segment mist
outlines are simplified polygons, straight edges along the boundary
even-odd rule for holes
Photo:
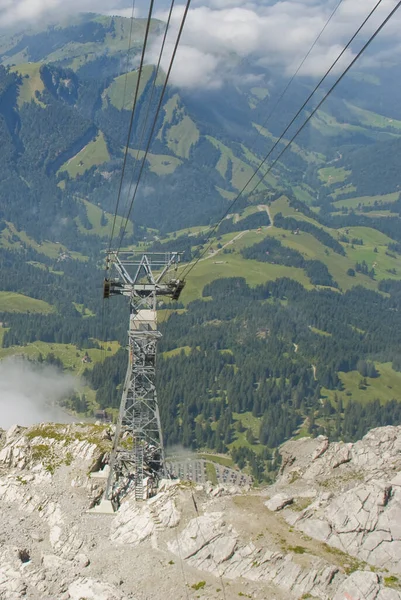
[[[75,377],[63,373],[49,365],[43,365],[16,358],[10,358],[0,362],[0,428],[6,429],[14,424],[25,426],[48,421],[67,423],[74,421],[73,417],[69,415],[58,405],[59,401],[67,397],[78,387],[80,382]]]

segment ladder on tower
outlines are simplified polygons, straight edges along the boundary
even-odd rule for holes
[[[144,446],[142,440],[135,438],[134,445],[135,467],[135,499],[138,501],[142,501],[144,497],[144,487],[143,483],[144,479]]]

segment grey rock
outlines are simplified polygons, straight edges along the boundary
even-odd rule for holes
[[[272,511],[277,511],[281,510],[285,507],[293,503],[294,498],[283,493],[279,493],[274,496],[264,503],[267,508]]]
[[[358,600],[401,600],[401,595],[398,591],[389,589],[382,589],[379,579],[377,574],[365,571],[356,571],[347,578],[339,587],[333,599],[334,600],[343,600],[347,599]]]
[[[298,526],[301,531],[307,535],[313,538],[321,541],[326,542],[332,533],[332,529],[329,523],[322,519],[307,519],[301,522]]]
[[[68,441],[48,438],[28,439],[24,428],[12,430],[0,454],[0,522],[2,533],[0,552],[0,599],[13,600],[24,596],[32,600],[94,598],[98,600],[129,600],[149,598],[156,600],[177,600],[185,597],[184,590],[178,591],[184,569],[190,585],[199,579],[207,582],[206,594],[212,599],[220,576],[232,581],[229,594],[237,596],[238,579],[257,598],[296,600],[307,595],[322,600],[401,600],[399,591],[385,587],[383,570],[388,569],[384,576],[399,573],[401,568],[401,427],[390,427],[374,430],[355,444],[331,443],[324,437],[289,442],[283,445],[283,467],[276,483],[262,492],[254,490],[249,494],[233,488],[213,495],[213,488],[197,489],[169,480],[162,481],[159,493],[147,502],[137,502],[129,494],[115,515],[86,515],[93,483],[86,477],[97,451],[93,445],[71,435],[73,425],[64,428]],[[54,475],[31,457],[34,443],[46,444],[62,462],[69,451],[75,457],[72,466],[60,466]],[[352,558],[333,552],[318,542],[323,542],[368,563],[364,571],[347,576],[343,571],[347,561],[353,566]],[[22,562],[17,551],[23,547],[29,550],[29,562]],[[194,510],[192,493],[196,496],[199,515]],[[378,572],[371,572],[368,565],[375,565]],[[263,509],[263,501],[270,510]]]
[[[100,582],[89,578],[80,578],[72,583],[68,588],[69,596],[71,600],[81,600],[85,597],[85,600],[123,600],[124,597],[120,591],[115,587],[109,584]]]

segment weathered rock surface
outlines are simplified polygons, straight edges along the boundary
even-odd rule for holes
[[[265,502],[265,506],[272,511],[278,511],[289,505],[293,502],[293,498],[283,493],[278,493],[280,494],[275,494],[272,498]]]
[[[303,596],[325,600],[401,600],[397,577],[401,569],[401,428],[390,427],[374,430],[355,444],[330,444],[326,438],[300,440],[283,445],[283,469],[276,483],[265,490],[245,493],[232,489],[196,486],[165,481],[156,497],[138,504],[128,495],[115,515],[93,515],[86,512],[92,498],[101,494],[101,480],[88,479],[88,473],[95,463],[102,466],[101,456],[109,447],[108,432],[102,427],[80,425],[44,426],[27,429],[16,427],[1,435],[0,466],[0,600],[81,600],[178,600],[200,596],[211,600],[220,598],[223,586],[227,600],[238,599],[239,595],[259,600],[297,600]]]
[[[329,443],[327,438],[306,439],[287,443],[282,448],[283,466],[280,478],[273,488],[276,492],[296,495],[306,486],[314,486],[317,490],[330,489],[331,493],[319,493],[314,501],[301,512],[286,510],[285,517],[290,524],[306,534],[330,545],[378,568],[386,568],[397,574],[401,574],[401,427],[385,427],[372,430],[361,440],[353,444]]]
[[[298,597],[307,593],[312,593],[321,598],[328,598],[327,592],[332,588],[331,584],[334,578],[341,581],[342,577],[339,573],[338,568],[329,565],[323,561],[316,561],[314,566],[306,562],[303,566],[294,560],[294,555],[251,542],[245,544],[236,531],[224,522],[222,513],[209,513],[190,521],[177,540],[170,542],[168,546],[171,551],[185,559],[189,564],[199,569],[212,572],[219,577],[223,576],[231,580],[240,578],[272,584],[283,590],[292,597]]]
[[[401,596],[401,593],[393,589],[387,588],[383,589],[380,584],[380,580],[377,574],[364,571],[357,571],[347,578],[347,580],[342,583],[336,593],[333,600],[347,600],[351,598],[354,600],[400,600]]]
[[[92,579],[84,578],[80,578],[68,587],[68,593],[65,597],[72,600],[81,600],[85,597],[85,600],[123,600],[124,597],[120,591],[110,584],[101,583]]]

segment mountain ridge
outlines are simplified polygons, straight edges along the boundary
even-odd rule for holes
[[[165,418],[167,437],[194,447],[246,452],[241,458],[262,477],[272,477],[271,451],[282,439],[307,432],[354,439],[372,425],[398,423],[399,362],[390,327],[399,303],[400,256],[400,211],[396,154],[400,138],[396,94],[381,105],[376,92],[382,76],[392,90],[387,72],[359,82],[356,71],[347,88],[335,95],[253,194],[244,193],[230,210],[230,202],[236,198],[301,99],[309,92],[310,79],[295,80],[292,94],[266,125],[264,111],[274,104],[284,81],[261,72],[258,87],[228,81],[220,90],[185,90],[170,86],[159,118],[123,246],[136,251],[183,251],[183,263],[202,257],[192,272],[176,311],[161,305],[159,313],[163,329],[177,345],[163,343],[161,390],[166,399]],[[46,302],[51,311],[48,316],[20,314],[17,318],[3,302],[2,356],[24,352],[32,358],[55,357],[74,373],[80,373],[85,350],[93,362],[86,366],[91,387],[65,402],[69,408],[93,414],[100,406],[115,415],[119,399],[117,375],[125,370],[124,352],[126,307],[117,301],[103,322],[101,316],[102,252],[107,246],[121,174],[130,113],[127,109],[138,77],[132,63],[125,75],[128,20],[85,15],[65,26],[53,27],[11,39],[0,37],[0,54],[4,64],[12,63],[6,49],[26,45],[27,55],[19,54],[12,69],[0,67],[0,127],[5,158],[0,166],[0,254],[4,293],[12,292]],[[146,65],[122,188],[121,213],[116,219],[116,240],[120,235],[137,157],[140,162],[145,154],[139,140],[154,82],[153,111],[160,91],[160,80],[154,81],[154,67]],[[276,369],[255,371],[252,381],[241,367],[242,334],[257,356],[240,301],[249,302],[248,318],[260,324],[253,334],[283,354],[281,362],[268,354]],[[187,387],[178,394],[167,384],[171,372],[180,373],[201,370],[204,383],[196,413]],[[220,390],[206,377],[207,344],[217,345],[214,356],[219,369],[233,370],[245,398],[239,399],[225,373]],[[264,420],[257,388],[271,385],[288,418],[285,424],[277,406],[264,407],[279,425],[274,436]],[[223,349],[212,328],[201,326],[201,321],[224,323],[230,333],[235,322],[241,322],[241,336],[227,339]],[[239,290],[237,314],[221,306],[220,286]],[[371,322],[360,322],[353,310],[352,299],[372,315]],[[341,338],[321,312],[334,310]],[[344,329],[337,317],[340,305],[352,327]],[[387,349],[378,332],[380,316],[383,330],[390,331]],[[276,313],[279,330],[262,324]],[[162,31],[160,23],[152,24],[152,40]],[[307,301],[316,303],[316,314],[308,314]],[[139,40],[144,22],[133,22]],[[366,92],[358,105],[358,85]],[[383,403],[381,418],[376,409],[379,397]],[[53,39],[57,39],[57,52],[49,51]],[[107,355],[102,374],[96,370]],[[308,317],[299,315],[299,301]],[[351,428],[360,416],[362,427]],[[229,209],[229,216],[219,223],[222,214]],[[379,179],[386,167],[385,181]]]

